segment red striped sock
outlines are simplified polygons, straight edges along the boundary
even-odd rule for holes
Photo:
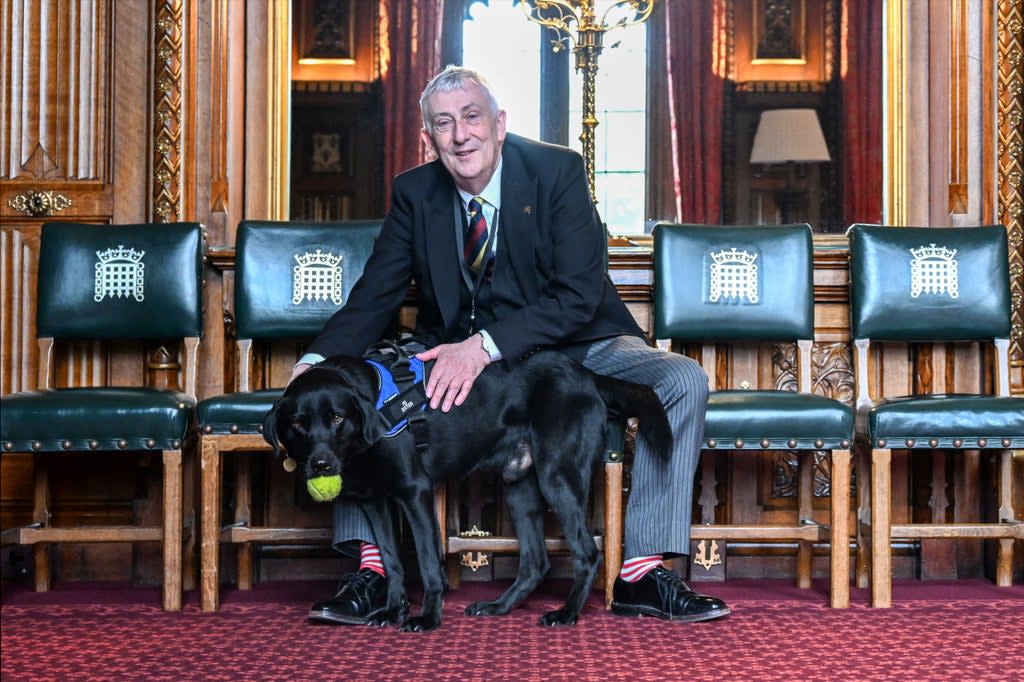
[[[377,573],[382,576],[386,576],[378,546],[363,541],[360,546],[360,563],[359,570],[369,569]]]
[[[635,582],[639,580],[656,567],[663,565],[663,558],[661,554],[657,555],[635,557],[627,560],[623,564],[620,573],[620,578],[627,582]]]

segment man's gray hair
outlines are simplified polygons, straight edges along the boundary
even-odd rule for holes
[[[452,91],[463,88],[466,82],[474,83],[480,86],[486,94],[491,110],[491,114],[496,116],[499,110],[498,102],[493,89],[487,80],[475,70],[460,66],[448,65],[445,69],[432,78],[428,83],[422,93],[419,101],[424,128],[428,133],[432,133],[432,122],[430,121],[429,100],[434,94]]]

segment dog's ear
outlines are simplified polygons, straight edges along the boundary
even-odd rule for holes
[[[364,440],[369,444],[374,444],[384,437],[384,436],[390,428],[379,410],[376,408],[374,399],[369,399],[365,396],[360,395],[353,401],[359,413],[362,420],[362,431]]]
[[[356,408],[362,420],[362,431],[364,440],[371,445],[379,441],[390,429],[380,410],[376,407],[377,395],[377,390],[367,371],[372,374],[372,370],[368,370],[367,366],[361,365],[360,370],[351,372],[346,376],[352,398],[352,403]]]
[[[276,431],[277,420],[277,416],[281,401],[279,398],[265,416],[263,422],[262,435],[268,444],[272,447],[275,458],[281,456],[280,444],[279,444]]]

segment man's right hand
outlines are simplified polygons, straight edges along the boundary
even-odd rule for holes
[[[298,376],[310,368],[313,365],[306,363],[299,363],[294,367],[291,375],[286,385],[290,385],[291,382]]]

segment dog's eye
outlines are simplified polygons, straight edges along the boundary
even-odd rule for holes
[[[340,424],[344,420],[344,416],[340,414],[336,413],[331,416],[331,422],[334,426]]]

